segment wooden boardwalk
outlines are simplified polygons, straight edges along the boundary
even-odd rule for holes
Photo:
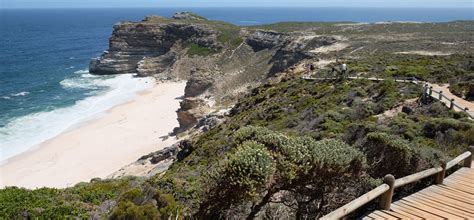
[[[389,220],[394,219],[474,219],[474,169],[464,167],[444,179],[443,183],[438,185],[433,185],[409,196],[401,199],[391,204],[390,210],[378,210],[371,213],[362,219],[366,220],[385,219]]]
[[[468,114],[470,120],[474,120],[474,103],[463,99],[451,93],[447,85],[439,85],[422,81],[412,77],[407,78],[392,78],[395,82],[404,83],[411,83],[425,86],[424,93],[429,96],[439,101],[444,104],[451,109],[458,112],[464,112]],[[302,76],[301,78],[305,80],[316,80],[321,81],[334,80],[338,80],[342,78],[338,77],[322,77]],[[381,81],[388,80],[384,78],[374,77],[347,76],[346,79],[354,80],[359,79],[374,81]]]
[[[370,191],[347,204],[320,218],[322,220],[345,219],[353,212],[361,208],[365,205],[378,199],[379,205],[379,209],[370,213],[362,218],[367,220],[378,219],[474,219],[474,169],[473,164],[474,156],[474,145],[467,151],[448,162],[441,161],[441,167],[435,167],[407,176],[397,179],[392,175],[388,174],[385,176],[383,184]],[[394,202],[392,200],[396,189],[408,184],[412,184],[428,177],[434,177],[435,185],[430,186],[420,191]],[[446,176],[448,170],[458,168],[456,167],[463,166],[450,175]]]

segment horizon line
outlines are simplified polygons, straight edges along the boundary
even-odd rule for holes
[[[100,7],[102,6],[96,7],[89,7],[84,7],[0,7],[0,9],[128,9],[164,9],[168,8],[172,9],[179,8],[187,8],[191,9],[206,8],[288,8],[292,9],[303,8],[372,8],[395,9],[461,9],[470,10],[474,9],[474,7],[455,7],[457,6],[450,7],[430,6],[426,7],[412,6],[396,6],[398,7],[390,6],[385,7],[383,6],[132,6]]]

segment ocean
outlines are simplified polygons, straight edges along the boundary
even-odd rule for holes
[[[239,25],[254,25],[284,21],[343,21],[366,22],[396,21],[439,22],[458,20],[474,20],[473,9],[431,9],[363,8],[193,8],[134,8],[132,9],[0,9],[0,162],[25,151],[85,121],[99,116],[112,107],[133,98],[135,93],[149,86],[142,80],[129,75],[111,76],[94,76],[87,72],[90,59],[101,55],[108,47],[108,41],[114,24],[119,21],[138,21],[149,15],[171,16],[177,11],[192,11],[214,20],[222,20]]]

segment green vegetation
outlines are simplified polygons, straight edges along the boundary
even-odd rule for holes
[[[418,99],[423,89],[418,85],[398,83],[391,80],[376,82],[365,80],[318,82],[287,76],[280,81],[259,86],[237,102],[224,122],[204,133],[190,138],[186,154],[173,164],[166,172],[147,179],[127,178],[108,180],[96,180],[65,189],[46,189],[29,190],[12,187],[0,191],[0,218],[12,219],[19,218],[48,219],[71,218],[156,219],[183,219],[252,218],[258,215],[263,218],[316,218],[335,209],[379,185],[383,176],[389,173],[399,177],[438,165],[440,159],[448,159],[462,152],[470,145],[474,145],[474,123],[463,114],[451,111],[442,104],[432,100],[422,104]],[[404,55],[395,53],[417,46],[421,48],[434,42],[463,41],[470,42],[474,26],[472,22],[454,22],[439,24],[402,24],[354,25],[330,23],[285,22],[276,24],[246,27],[248,33],[260,28],[284,32],[307,31],[313,34],[341,35],[350,39],[352,46],[344,51],[321,55],[321,59],[332,59],[342,54],[351,55],[343,58],[347,62],[352,73],[365,73],[369,76],[398,77],[413,77],[437,83],[450,83],[453,92],[471,100],[474,95],[474,67],[470,53],[445,56]],[[224,22],[205,20],[176,20],[151,16],[143,23],[189,23],[206,25],[217,31],[218,46],[237,48],[243,41],[241,28]],[[220,49],[212,48],[197,43],[187,42],[189,56],[210,56]],[[412,42],[414,38],[426,39],[428,43]],[[385,40],[388,32],[394,39]]]
[[[469,145],[474,144],[474,123],[463,114],[450,111],[438,102],[424,104],[414,103],[406,106],[406,110],[386,119],[379,115],[409,99],[417,98],[422,89],[416,85],[396,83],[389,81],[375,83],[364,80],[329,82],[318,82],[287,78],[274,85],[262,85],[240,100],[225,123],[218,126],[203,134],[191,139],[189,156],[174,163],[166,173],[147,180],[130,178],[82,183],[64,190],[44,189],[30,191],[25,189],[11,188],[0,191],[0,217],[13,218],[25,215],[41,218],[54,218],[60,216],[74,216],[85,217],[93,215],[118,219],[153,219],[189,216],[213,218],[231,216],[243,218],[252,217],[263,211],[270,216],[279,217],[278,210],[283,209],[292,216],[313,218],[328,212],[366,192],[380,183],[380,178],[389,173],[402,176],[437,165],[439,160],[459,154]]]
[[[213,53],[214,52],[213,49],[211,49],[207,47],[201,46],[197,44],[193,43],[191,43],[187,52],[188,55],[193,56],[195,55],[200,56],[207,56]]]
[[[275,194],[285,191],[287,196],[297,198],[296,211],[297,216],[309,215],[308,209],[311,204],[318,204],[320,210],[325,204],[323,199],[325,194],[330,193],[326,190],[336,180],[341,180],[342,175],[347,179],[359,176],[365,165],[365,158],[362,153],[341,141],[332,139],[326,139],[318,141],[308,137],[292,137],[271,131],[265,128],[248,126],[238,130],[234,135],[232,142],[238,146],[235,152],[230,153],[224,163],[224,168],[216,167],[217,174],[211,178],[207,184],[208,188],[204,196],[204,201],[201,205],[199,215],[210,217],[220,216],[232,207],[246,201],[254,201],[256,205],[252,206],[248,218],[253,218],[272,199]]]

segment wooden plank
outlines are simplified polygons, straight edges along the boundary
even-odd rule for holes
[[[413,219],[417,220],[421,219],[425,219],[424,218],[418,215],[408,212],[407,212],[403,210],[395,204],[392,204],[391,207],[392,212],[395,212],[403,215],[408,216]]]
[[[424,211],[431,213],[440,217],[451,219],[458,219],[460,220],[464,218],[445,211],[442,211],[438,209],[424,203],[419,202],[412,199],[408,199],[408,197],[406,198],[404,198],[400,201],[403,202],[405,204]]]
[[[431,187],[434,189],[438,189],[444,191],[442,192],[447,192],[465,198],[474,199],[474,195],[458,190],[455,189],[445,185],[435,185]]]
[[[425,196],[425,198],[434,200],[442,202],[446,204],[451,204],[456,206],[457,207],[462,208],[467,211],[468,210],[474,210],[474,206],[457,200],[445,197],[441,195],[439,195],[427,194],[423,192],[419,192],[418,195],[423,196]]]
[[[474,183],[474,175],[472,176],[471,176],[464,174],[460,173],[458,174],[449,176],[448,178],[452,178],[461,180],[465,181],[469,183]]]
[[[472,187],[467,184],[465,184],[462,182],[451,179],[445,179],[445,180],[447,184],[444,185],[457,185],[461,187],[464,187],[465,188],[474,190],[474,187]],[[443,182],[444,184],[444,181]]]
[[[445,190],[438,188],[434,187],[430,187],[427,191],[432,192],[437,194],[446,196],[447,197],[461,201],[474,205],[474,197],[466,197],[462,195],[454,193],[451,191]]]
[[[435,202],[434,200],[429,200],[425,198],[419,197],[418,197],[414,195],[402,199],[411,202],[414,204],[420,205],[428,207],[427,211],[429,211],[433,213],[444,217],[448,217],[450,219],[460,219],[468,217],[472,217],[473,215],[469,213],[462,210],[456,209],[453,208],[444,204]]]
[[[461,168],[451,175],[456,174],[461,174],[471,176],[471,175],[474,176],[474,168],[469,168],[463,167]]]
[[[434,195],[429,193],[428,194],[425,192],[418,192],[417,195],[425,198],[431,200],[438,201],[438,202],[453,206],[454,207],[458,208],[462,208],[467,211],[470,212],[474,213],[474,212],[471,211],[473,205],[468,203],[465,203],[464,200],[459,200],[453,199],[442,194],[438,194]]]
[[[458,194],[465,195],[473,196],[473,195],[467,192],[465,192],[461,190],[456,189],[446,185],[437,185],[438,187],[446,189],[453,191],[454,191]]]
[[[414,215],[419,216],[426,219],[444,219],[441,217],[428,212],[418,209],[412,207],[408,205],[401,202],[402,201],[398,201],[395,203],[391,205],[396,207],[396,209],[413,214]]]
[[[377,210],[373,212],[375,214],[382,217],[383,218],[389,220],[397,220],[399,219],[391,215],[389,215],[380,211],[381,210]]]
[[[459,183],[448,180],[444,181],[444,184],[453,188],[455,188],[470,194],[474,194],[474,188],[473,188],[460,184]]]
[[[457,171],[455,172],[468,173],[474,174],[474,168],[471,168],[463,167],[461,168]]]
[[[381,210],[381,212],[385,213],[386,214],[391,215],[397,218],[398,219],[416,219],[409,216],[405,215],[404,215],[400,213],[392,211]]]
[[[375,220],[375,218],[370,216],[365,216],[365,217],[361,219],[363,220]]]
[[[468,180],[460,179],[458,178],[460,177],[456,177],[454,178],[450,178],[448,179],[456,182],[460,182],[458,183],[469,187],[470,187],[474,188],[474,183],[469,182]]]
[[[456,175],[452,175],[447,178],[448,179],[452,179],[464,182],[468,184],[474,184],[474,181],[472,177],[467,176],[465,175],[460,174]]]
[[[473,218],[474,220],[474,214],[454,206],[448,205],[450,204],[445,204],[441,202],[434,200],[430,200],[424,197],[416,195],[411,195],[410,198],[418,201],[423,202],[430,205],[431,206],[436,208],[437,207],[447,211],[448,212],[468,218]]]

